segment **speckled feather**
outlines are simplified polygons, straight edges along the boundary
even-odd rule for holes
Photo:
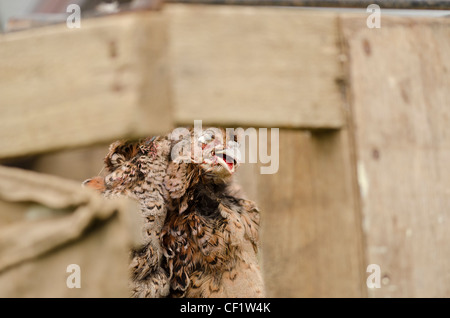
[[[200,163],[186,163],[168,159],[175,142],[170,143],[167,137],[155,137],[134,143],[120,141],[112,144],[109,152],[105,159],[105,164],[109,174],[105,177],[96,177],[84,183],[101,191],[106,197],[127,196],[140,201],[142,214],[146,220],[143,232],[146,239],[144,248],[131,253],[132,258],[130,264],[132,297],[264,297],[264,285],[257,257],[259,240],[259,211],[253,202],[245,199],[230,175],[224,174],[222,170]],[[196,142],[191,132],[191,143]]]
[[[163,255],[160,242],[160,234],[166,215],[166,208],[165,201],[168,196],[164,184],[164,179],[169,161],[170,143],[167,138],[158,137],[135,142],[119,141],[111,144],[109,153],[105,158],[106,169],[109,174],[104,177],[98,177],[85,181],[84,184],[100,190],[106,198],[111,198],[122,196],[133,198],[140,203],[140,210],[144,220],[144,226],[142,230],[144,241],[142,248],[131,251],[130,274],[130,286],[133,297],[166,297],[169,293],[168,273],[161,267],[161,263]]]

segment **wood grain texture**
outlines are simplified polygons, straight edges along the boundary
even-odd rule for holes
[[[349,69],[352,112],[364,230],[367,244],[367,264],[377,264],[381,266],[382,288],[369,289],[369,295],[375,297],[450,297],[450,234],[448,230],[450,198],[450,129],[450,58],[450,21],[446,19],[395,18],[382,16],[381,29],[367,29],[364,24],[365,18],[359,17],[341,19],[349,56]]]
[[[352,177],[352,170],[347,131],[315,133],[282,129],[280,133],[280,164],[278,173],[262,175],[259,169],[263,164],[244,164],[237,176],[248,196],[256,201],[261,210],[262,236],[262,264],[268,297],[366,297],[362,236],[358,211],[355,206],[355,196]]]
[[[168,19],[170,42],[169,54],[172,68],[174,115],[178,124],[193,124],[193,120],[200,119],[209,124],[236,125],[268,127],[337,128],[343,126],[342,103],[336,82],[341,76],[338,42],[337,15],[332,13],[303,12],[290,9],[225,6],[193,6],[177,4],[170,4],[165,6],[164,12]]]
[[[172,127],[169,99],[169,89],[166,47],[166,28],[164,18],[156,12],[144,12],[93,19],[83,19],[81,29],[69,29],[64,25],[51,26],[0,36],[0,158],[25,155],[69,147],[75,147],[127,137],[136,137],[165,132]]]

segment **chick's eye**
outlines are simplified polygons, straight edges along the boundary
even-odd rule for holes
[[[116,165],[120,164],[124,162],[124,157],[122,155],[115,153],[111,156],[111,163],[115,165]]]

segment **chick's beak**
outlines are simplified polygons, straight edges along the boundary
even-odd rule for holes
[[[215,154],[214,155],[216,158],[218,163],[222,166],[227,169],[227,171],[231,174],[235,172],[235,168],[239,165],[241,158],[239,149],[234,147],[232,148],[228,148],[217,150],[215,150]]]

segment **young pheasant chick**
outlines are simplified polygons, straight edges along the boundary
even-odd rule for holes
[[[260,215],[255,203],[244,198],[239,187],[233,182],[233,175],[240,162],[237,138],[220,129],[211,128],[206,130],[199,137],[193,129],[183,138],[156,137],[138,142],[117,142],[112,144],[105,160],[108,175],[87,180],[84,184],[100,191],[107,197],[122,196],[132,197],[140,202],[142,213],[146,219],[144,231],[148,241],[144,249],[132,252],[132,288],[134,297],[265,297],[262,275],[258,260]]]
[[[169,199],[167,203],[167,217],[162,233],[162,244],[165,256],[163,266],[170,274],[171,297],[265,297],[264,284],[258,260],[260,212],[253,202],[245,199],[232,177],[240,161],[236,136],[228,135],[221,129],[212,128],[205,131],[198,137],[193,130],[183,139],[189,150],[172,151],[171,161],[168,168],[165,185],[169,193]],[[201,157],[193,150],[201,148]]]
[[[123,196],[132,198],[139,202],[144,222],[143,234],[144,238],[144,247],[139,250],[132,250],[130,267],[131,273],[130,285],[133,297],[164,297],[169,295],[169,284],[167,272],[161,267],[162,255],[160,240],[161,231],[166,215],[166,207],[165,202],[167,194],[164,185],[164,180],[169,161],[170,149],[170,142],[167,138],[155,137],[134,142],[126,141],[118,141],[110,145],[109,152],[105,158],[105,168],[108,174],[104,177],[96,177],[82,182],[85,186],[93,188],[99,191],[107,198]]]

